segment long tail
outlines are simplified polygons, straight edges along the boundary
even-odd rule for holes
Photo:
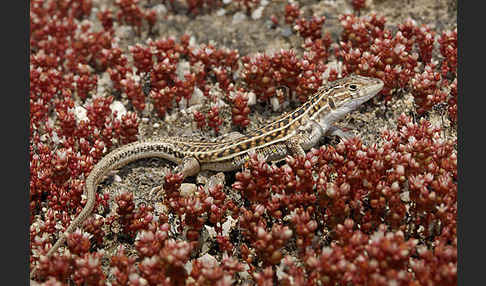
[[[96,188],[101,179],[111,170],[119,168],[139,159],[155,157],[159,157],[178,163],[182,160],[168,154],[165,150],[169,143],[161,140],[153,142],[149,140],[144,140],[131,143],[120,147],[110,152],[95,165],[88,176],[85,182],[84,194],[86,195],[87,201],[84,207],[77,217],[73,220],[64,233],[62,233],[54,245],[49,250],[46,255],[48,257],[52,256],[57,250],[66,240],[68,234],[73,232],[76,228],[80,227],[85,220],[92,212],[95,205],[96,193]],[[35,275],[37,268],[36,266],[31,271],[30,276],[31,280]]]

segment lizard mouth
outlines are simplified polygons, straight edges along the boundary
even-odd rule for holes
[[[375,95],[381,91],[384,85],[384,82],[380,79],[373,78],[374,84],[369,87],[368,92],[374,95]]]
[[[368,81],[365,87],[360,91],[360,95],[354,100],[351,101],[343,106],[344,109],[348,110],[355,110],[359,106],[364,103],[366,102],[378,94],[382,89],[384,85],[384,83],[381,79],[371,78],[367,78]]]
[[[380,79],[372,78],[374,79],[370,79],[372,82],[372,84],[371,84],[365,88],[364,93],[363,99],[362,99],[361,103],[365,102],[373,97],[379,93],[382,89],[384,85],[384,82]]]

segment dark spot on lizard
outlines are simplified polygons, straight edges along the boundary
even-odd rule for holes
[[[335,109],[336,107],[334,102],[332,98],[328,98],[328,102],[331,109]]]

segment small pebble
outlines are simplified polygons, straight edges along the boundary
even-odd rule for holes
[[[230,216],[227,216],[227,220],[222,224],[222,235],[224,236],[228,236],[231,230],[232,229],[236,226],[237,222],[238,221],[234,219]]]
[[[195,87],[194,90],[194,91],[190,99],[189,100],[188,105],[191,106],[203,103],[205,98],[203,93],[199,88]]]
[[[256,104],[256,94],[252,92],[248,92],[250,93],[247,93],[248,99],[248,106],[252,106]]]
[[[208,183],[208,179],[207,177],[200,174],[198,174],[198,176],[196,178],[196,182],[199,184],[206,185]]]
[[[205,227],[207,231],[210,238],[214,238],[217,234],[217,233],[214,228],[214,227],[206,225],[205,226]]]
[[[218,108],[223,108],[228,106],[228,104],[221,99],[218,99],[217,104],[216,102],[216,106],[220,107]]]
[[[280,105],[279,101],[277,97],[271,97],[270,100],[270,102],[272,106],[272,110],[275,112],[279,110],[280,106]]]
[[[220,9],[216,12],[217,17],[218,16],[224,16],[226,14],[226,10],[224,8],[222,8]]]
[[[264,7],[261,6],[259,7],[252,12],[251,16],[253,20],[256,20],[261,18],[262,16]]]
[[[98,79],[97,86],[96,94],[104,94],[106,90],[107,87],[109,87],[113,86],[110,76],[108,72],[104,72]]]
[[[84,121],[88,121],[89,120],[87,116],[87,112],[85,108],[81,106],[75,106],[74,111],[75,116],[77,123],[84,120]]]
[[[180,192],[181,196],[186,197],[193,195],[196,191],[197,190],[197,186],[195,184],[187,183],[182,183],[180,187]]]
[[[53,131],[52,134],[51,139],[53,143],[57,145],[58,144],[61,142],[58,135],[57,136],[57,132]]]
[[[401,193],[400,196],[401,200],[405,202],[409,202],[410,200],[410,196],[408,191]]]
[[[176,72],[178,79],[183,81],[185,80],[184,76],[186,73],[190,73],[190,65],[188,61],[183,61],[181,60],[177,65]]]
[[[290,37],[292,35],[292,31],[290,27],[284,27],[283,29],[282,27],[281,34],[284,37]]]
[[[118,175],[114,175],[114,181],[117,182],[121,182],[122,180],[122,178]]]
[[[157,202],[153,205],[155,206],[155,210],[159,213],[163,213],[164,214],[168,212],[168,209],[166,205],[160,202]]]
[[[225,177],[224,173],[220,172],[210,177],[205,186],[205,188],[211,188],[219,184],[225,184]]]
[[[246,18],[246,15],[242,12],[238,12],[233,15],[232,24],[233,25],[239,24],[241,22]]]
[[[156,11],[157,13],[157,15],[163,14],[167,13],[167,7],[166,9],[165,5],[161,4],[156,4],[158,5],[155,5],[152,9]]]
[[[178,117],[178,116],[177,112],[171,112],[173,113],[167,112],[164,120],[166,122],[170,122],[168,123],[175,121]]]
[[[115,34],[117,38],[122,39],[131,39],[135,38],[135,31],[131,26],[125,25],[120,25],[122,26],[118,26],[115,30]]]
[[[42,142],[46,142],[48,138],[49,134],[48,133],[44,133],[46,134],[41,135],[40,140]]]
[[[276,265],[275,270],[276,270],[276,274],[278,281],[281,281],[284,277],[288,277],[288,276],[283,269],[284,265]],[[289,277],[290,279],[290,281],[293,285],[293,277]]]
[[[207,253],[197,259],[207,268],[210,268],[215,267],[219,264],[217,260],[211,255]]]
[[[117,119],[120,120],[122,116],[126,114],[127,112],[127,111],[124,105],[119,101],[113,101],[111,105],[110,106],[111,111],[112,109],[112,113],[117,112]]]
[[[187,99],[185,98],[181,98],[181,99],[178,104],[181,111],[185,110],[187,107]]]

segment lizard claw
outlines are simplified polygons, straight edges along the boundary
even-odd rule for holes
[[[350,139],[356,136],[353,133],[349,132],[347,132],[335,126],[332,126],[328,129],[327,134],[332,136],[336,136],[342,139]]]

